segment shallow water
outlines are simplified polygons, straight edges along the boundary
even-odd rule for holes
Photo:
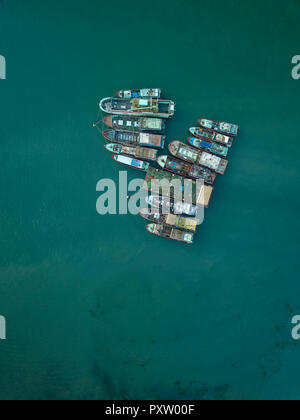
[[[300,190],[299,160],[300,144],[299,105],[300,82],[291,78],[291,58],[299,53],[299,30],[300,4],[298,0],[241,2],[234,0],[152,0],[151,5],[134,0],[112,2],[64,0],[43,4],[35,0],[0,2],[0,53],[7,59],[7,80],[1,80],[1,152],[0,183],[2,198],[0,217],[0,314],[6,316],[8,340],[0,342],[0,395],[2,399],[185,398],[208,399],[299,398],[300,374],[298,363],[300,344],[291,339],[291,317],[300,312],[299,287],[299,218]],[[230,154],[230,165],[225,176],[218,179],[213,199],[193,247],[153,237],[146,232],[143,219],[132,216],[99,216],[95,211],[97,181],[102,178],[118,179],[119,170],[103,147],[103,140],[91,125],[97,118],[99,98],[113,94],[117,89],[134,86],[161,86],[167,98],[175,99],[177,106],[176,118],[168,124],[168,140],[185,139],[188,129],[201,116],[240,123],[241,133]],[[130,169],[129,178],[138,174]]]

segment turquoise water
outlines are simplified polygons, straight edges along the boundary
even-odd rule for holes
[[[1,152],[0,183],[2,198],[0,217],[0,314],[7,318],[7,341],[0,341],[0,399],[108,399],[139,398],[253,399],[300,398],[300,343],[291,339],[291,317],[300,313],[299,282],[299,220],[300,188],[299,161],[300,143],[299,104],[300,82],[291,78],[291,58],[299,53],[300,2],[274,0],[243,2],[232,0],[152,0],[151,4],[133,0],[113,2],[66,0],[42,3],[37,0],[0,2],[0,53],[7,59],[7,81],[0,80],[1,126]],[[99,216],[95,211],[97,181],[102,178],[118,179],[119,170],[103,147],[103,140],[92,127],[98,112],[98,100],[121,87],[158,86],[177,104],[177,117],[168,124],[168,140],[185,139],[188,129],[201,116],[240,123],[242,131],[230,154],[230,165],[225,176],[218,179],[213,199],[193,247],[153,237],[145,231],[143,219],[132,216]],[[138,174],[130,169],[129,179]]]

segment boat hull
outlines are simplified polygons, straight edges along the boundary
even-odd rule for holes
[[[189,144],[194,147],[201,150],[206,150],[216,155],[224,157],[227,157],[229,150],[228,148],[219,144],[211,142],[208,142],[197,138],[191,137],[188,140]]]
[[[232,146],[234,138],[225,135],[214,131],[205,130],[205,129],[198,127],[191,127],[189,130],[192,135],[197,138],[206,141],[210,141],[218,143],[229,148]]]
[[[147,171],[150,165],[148,162],[142,161],[137,159],[133,159],[132,157],[120,154],[116,155],[113,155],[113,160],[124,166],[128,167],[142,171]]]
[[[200,126],[206,129],[215,131],[219,133],[226,134],[232,136],[237,136],[239,131],[239,127],[238,125],[229,123],[212,120],[208,120],[203,118],[200,118],[198,122]]]
[[[138,145],[144,147],[154,148],[159,149],[163,149],[165,143],[166,137],[158,134],[142,132],[132,132],[116,130],[104,130],[102,134],[105,139],[110,142],[115,143],[119,143],[125,145]]]
[[[195,233],[197,228],[197,221],[195,218],[191,218],[180,216],[173,215],[169,214],[152,213],[146,209],[139,212],[140,216],[149,221],[158,224],[163,224],[167,226],[171,227],[185,231]]]
[[[197,165],[206,167],[214,171],[219,174],[224,175],[227,168],[229,162],[227,160],[205,151],[197,149],[189,145],[183,143],[179,141],[175,141],[169,144],[169,150],[172,155],[184,161],[192,163]]]
[[[163,225],[155,224],[150,224],[146,226],[147,231],[150,233],[163,238],[170,239],[180,242],[185,242],[183,243],[191,244],[193,243],[194,235],[191,233],[185,233],[180,230]]]
[[[206,184],[210,185],[214,185],[217,176],[216,173],[209,169],[200,166],[187,163],[179,159],[167,156],[159,156],[157,159],[157,164],[165,170],[177,175],[196,180],[199,179],[203,179]]]
[[[144,148],[139,146],[127,146],[116,143],[110,143],[105,145],[106,150],[107,150],[112,153],[117,154],[123,154],[131,156],[133,156],[138,159],[153,161],[156,161],[158,151],[155,149],[148,148]]]
[[[139,117],[154,117],[159,118],[168,119],[173,117],[175,112],[175,106],[174,102],[166,100],[157,100],[158,107],[156,108],[153,106],[149,105],[148,107],[140,108],[134,108],[130,101],[119,100],[124,102],[124,105],[120,105],[118,109],[118,105],[114,105],[114,101],[113,98],[105,98],[100,101],[99,107],[102,112],[114,115],[125,115]],[[151,106],[153,109],[153,111],[150,110]]]
[[[161,197],[157,195],[151,195],[145,199],[146,203],[153,209],[158,209],[161,213],[161,211],[165,214],[174,214],[184,216],[193,217],[197,217],[198,208],[197,206],[178,201],[165,197]]]
[[[145,88],[143,89],[137,89],[121,90],[116,93],[116,96],[121,99],[145,98],[160,98],[161,96],[161,89],[155,88]]]
[[[165,131],[165,121],[159,118],[141,117],[116,116],[108,115],[103,118],[103,123],[109,127],[115,130],[120,130],[132,132],[137,131],[146,131],[158,133]]]

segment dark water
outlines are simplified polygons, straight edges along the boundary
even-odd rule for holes
[[[300,82],[291,78],[291,58],[299,53],[300,1],[172,0],[144,2],[133,0],[112,2],[68,0],[49,2],[12,0],[0,2],[0,53],[7,58],[7,81],[0,80],[1,146],[0,184],[2,200],[0,218],[0,314],[6,315],[8,340],[0,342],[0,397],[4,399],[173,398],[222,399],[245,398],[300,398],[300,344],[291,339],[291,317],[300,312],[299,279],[299,218],[300,190],[299,159],[300,145],[299,104]],[[202,116],[241,124],[241,134],[230,155],[230,166],[225,177],[219,177],[212,203],[193,247],[150,236],[144,229],[144,221],[134,216],[99,216],[95,211],[97,181],[102,178],[118,179],[119,170],[103,147],[103,140],[91,126],[97,117],[98,101],[121,87],[158,86],[177,103],[177,115],[168,128],[169,140],[186,138],[188,128]],[[130,179],[137,175],[132,169]]]

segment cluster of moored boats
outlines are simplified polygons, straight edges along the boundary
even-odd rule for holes
[[[158,155],[159,150],[164,149],[166,141],[165,131],[166,121],[174,116],[175,110],[174,101],[161,99],[161,89],[136,89],[134,90],[120,90],[114,97],[101,100],[99,109],[107,115],[103,118],[103,122],[106,127],[103,131],[103,135],[107,142],[105,148],[112,153],[115,161],[123,165],[147,172],[144,184],[144,189],[152,194],[146,200],[151,209],[144,209],[139,213],[142,217],[151,222],[146,227],[149,232],[155,235],[187,243],[192,243],[198,226],[197,212],[199,208],[208,207],[213,191],[216,178],[218,174],[224,175],[228,165],[227,155],[239,131],[238,125],[205,119],[199,119],[198,126],[189,128],[190,135],[188,142],[174,141],[168,145],[170,155]],[[161,181],[171,181],[178,180],[184,191],[185,180],[189,179],[193,186],[198,179],[203,181],[201,189],[193,188],[189,196],[184,195],[184,200],[177,201],[172,189],[161,192]],[[159,170],[150,164],[154,162],[158,164]]]

